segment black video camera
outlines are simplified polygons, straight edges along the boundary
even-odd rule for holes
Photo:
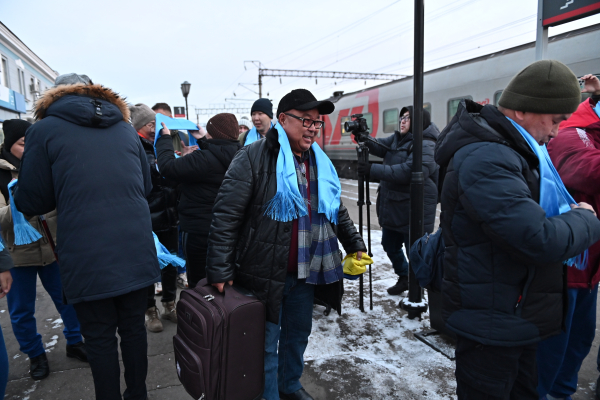
[[[350,117],[354,120],[344,122],[344,128],[346,132],[351,132],[355,137],[357,141],[361,142],[365,142],[364,136],[369,136],[369,128],[367,122],[365,118],[363,118],[363,114],[354,114]]]

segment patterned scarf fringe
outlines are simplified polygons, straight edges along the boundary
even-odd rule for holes
[[[274,197],[265,204],[265,210],[264,214],[274,220],[284,222],[288,222],[308,214],[303,199],[290,190],[278,191]]]

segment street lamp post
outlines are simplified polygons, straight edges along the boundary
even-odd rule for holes
[[[191,83],[187,82],[189,81],[184,81],[181,85],[181,90],[183,95],[185,99],[186,109],[186,119],[190,120],[189,119],[188,102],[188,96],[190,91]]]

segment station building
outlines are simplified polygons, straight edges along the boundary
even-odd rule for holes
[[[52,87],[56,78],[59,74],[50,67],[0,21],[0,122],[9,119],[24,119],[32,117],[32,112],[35,102],[46,89]]]

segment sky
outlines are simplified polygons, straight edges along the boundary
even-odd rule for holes
[[[60,73],[76,72],[89,75],[95,83],[100,83],[126,96],[129,102],[153,105],[158,102],[168,102],[172,107],[185,105],[180,86],[184,80],[192,83],[189,97],[190,119],[196,120],[195,108],[237,106],[249,109],[258,92],[258,64],[245,61],[259,61],[264,68],[384,73],[413,75],[413,0],[328,1],[316,0],[288,1],[262,0],[253,2],[233,0],[205,1],[106,0],[102,2],[83,2],[79,0],[0,0],[0,20],[52,68]],[[427,0],[425,4],[425,70],[437,68],[535,40],[537,0]],[[318,99],[325,99],[338,90],[349,92],[380,84],[385,81],[340,80],[324,79],[263,77],[263,95],[273,100],[275,109],[280,98],[293,89],[304,88],[311,90]],[[596,15],[551,29],[550,36],[600,22],[600,15]],[[200,123],[206,122],[209,115],[199,115]]]

